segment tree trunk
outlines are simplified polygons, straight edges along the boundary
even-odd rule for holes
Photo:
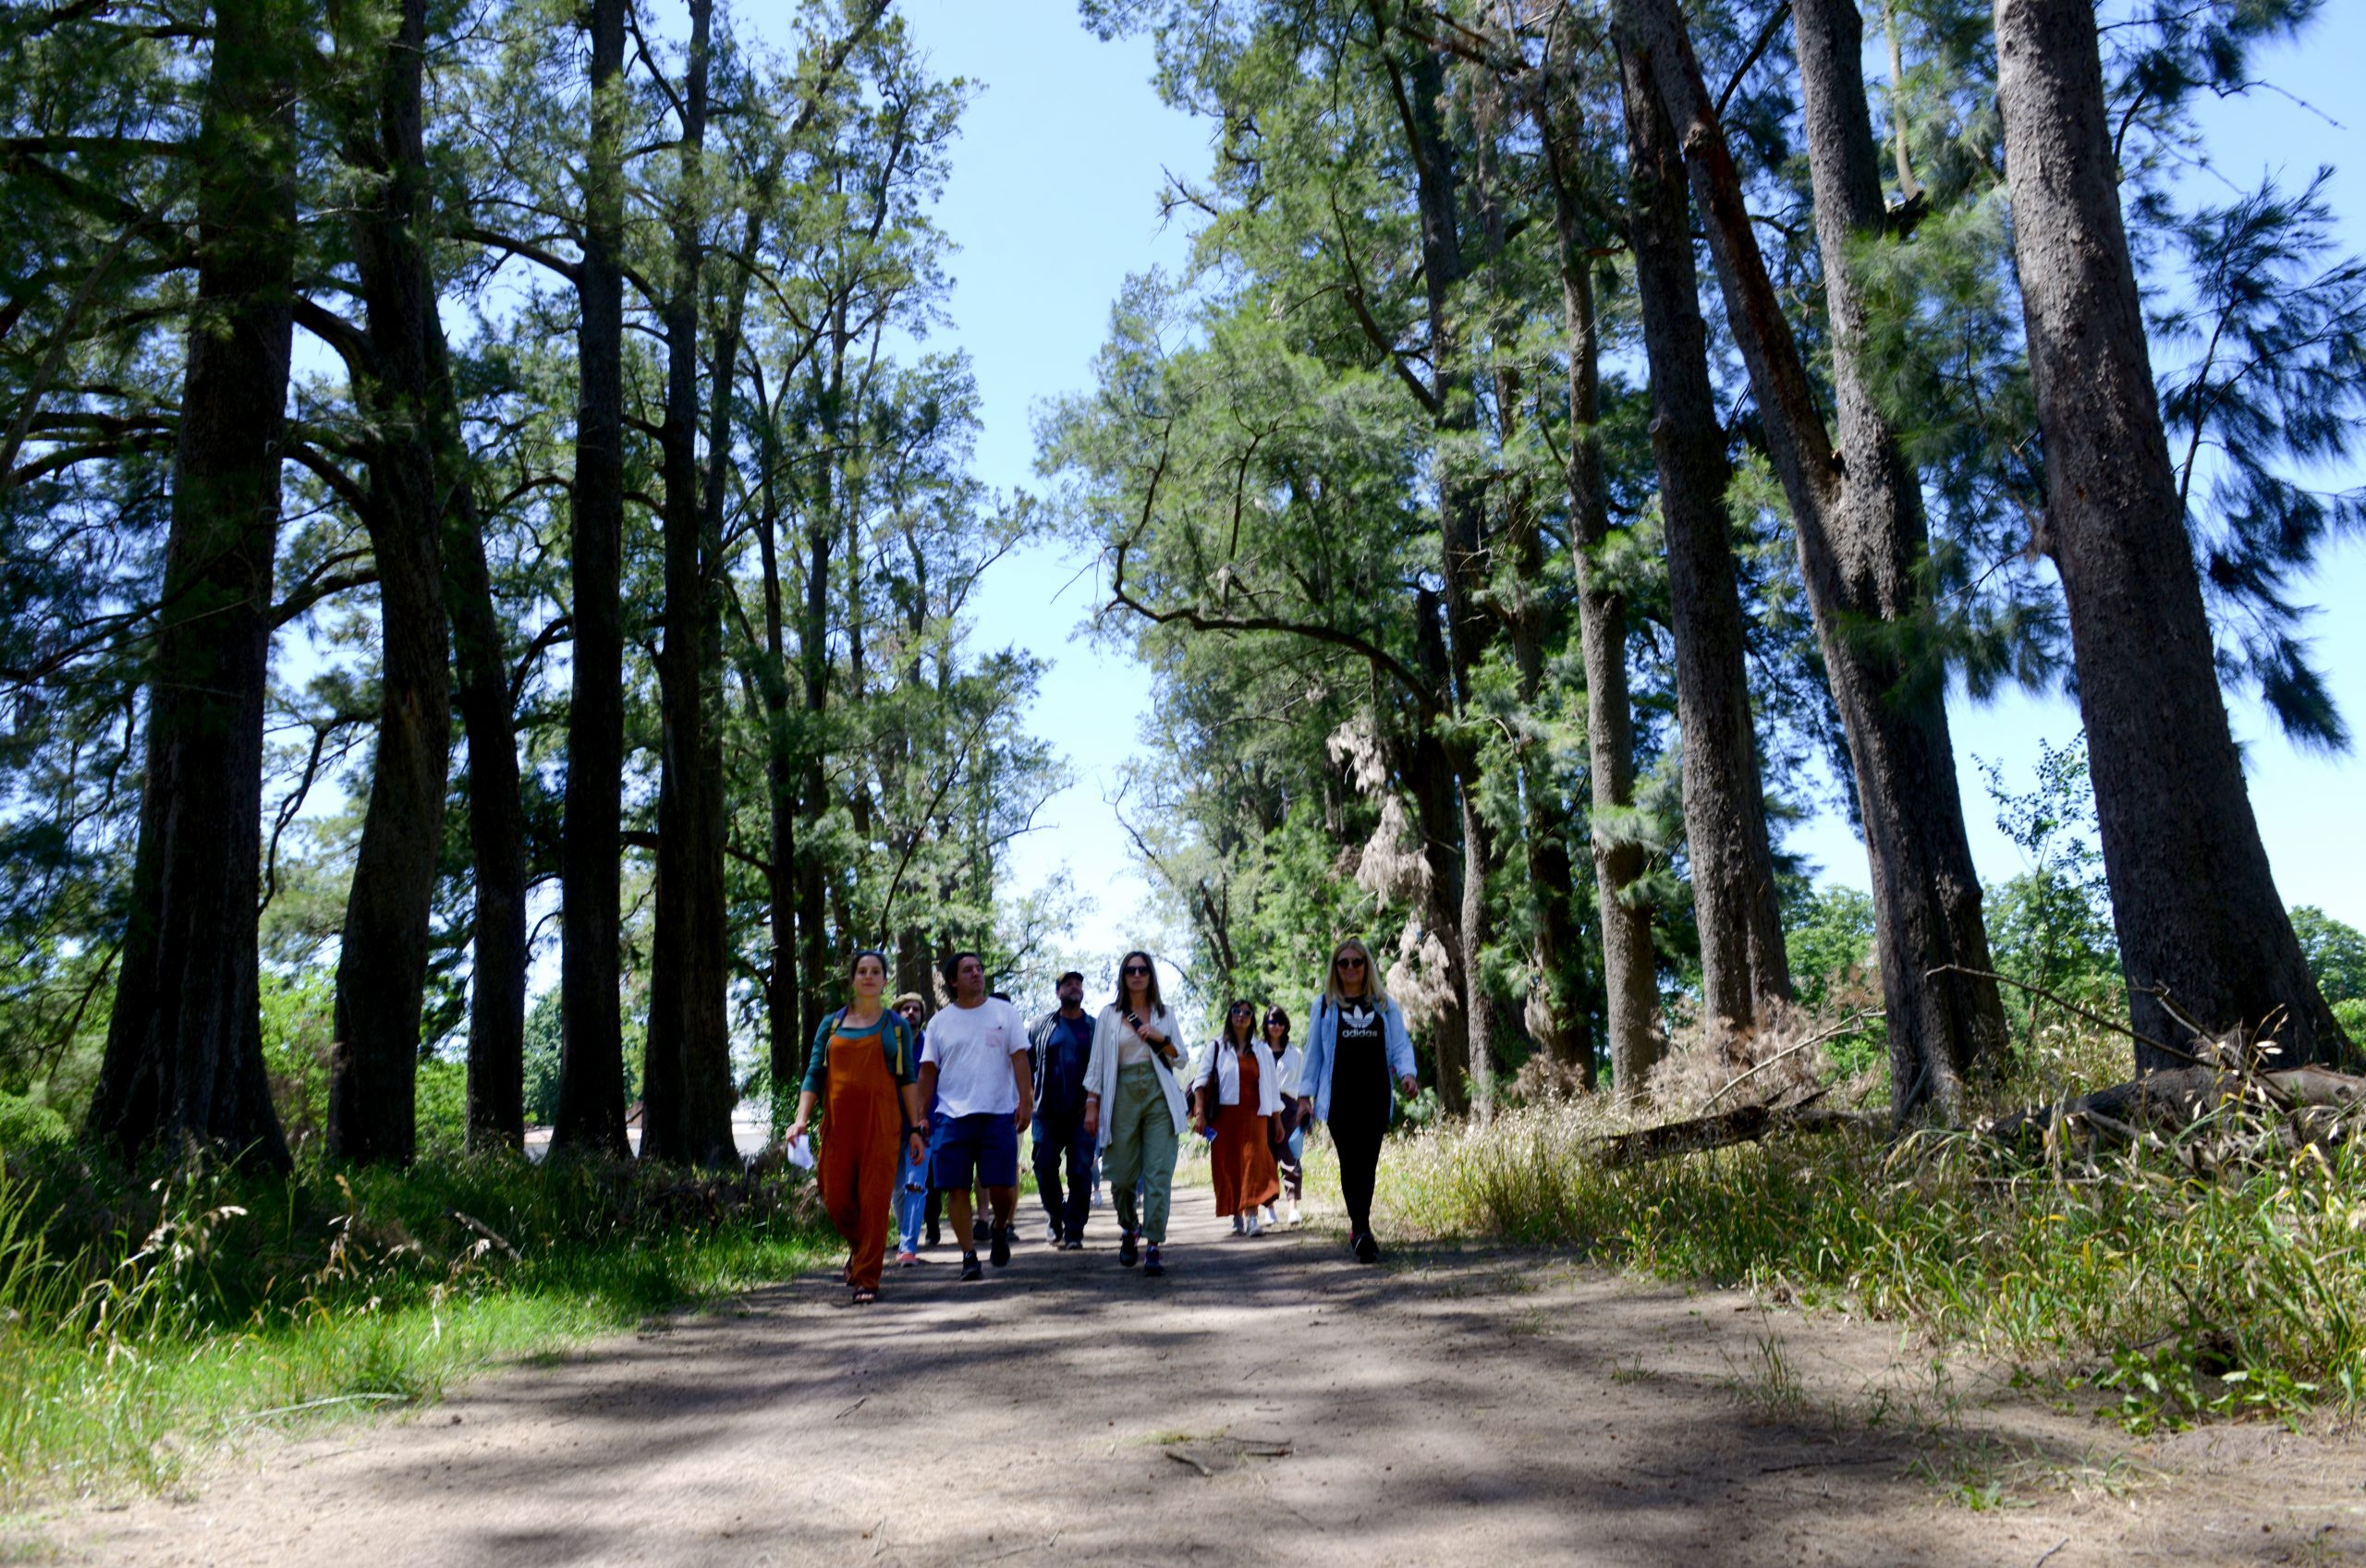
[[[1835,450],[1799,351],[1763,264],[1733,163],[1674,0],[1618,0],[1622,30],[1644,53],[1679,135],[1733,325],[1764,419],[1770,451],[1793,513],[1804,583],[1849,748],[1869,852],[1891,1054],[1893,1114],[1901,1124],[1929,1106],[1953,1120],[1972,1065],[2001,1049],[2004,1015],[1994,982],[1933,970],[1989,968],[1979,888],[1965,832],[1945,708],[1945,673],[1933,660],[1911,656],[1929,610],[1918,578],[1927,544],[1918,492],[1856,371],[1862,306],[1848,275],[1843,240],[1883,216],[1876,184],[1868,212],[1859,173],[1875,166],[1856,56],[1835,46],[1842,27],[1812,0],[1796,6],[1842,439]],[[1842,81],[1856,83],[1852,134]]]
[[[1423,719],[1411,735],[1390,739],[1389,773],[1404,781],[1414,804],[1421,853],[1430,872],[1419,920],[1425,932],[1436,936],[1445,954],[1453,989],[1430,1029],[1436,1088],[1442,1108],[1457,1116],[1469,1110],[1470,1017],[1463,955],[1458,869],[1454,852],[1460,833],[1453,771],[1433,721]],[[1442,629],[1443,613],[1435,592],[1423,587],[1416,590],[1417,649],[1421,671],[1435,691],[1447,692],[1451,679]]]
[[[1627,665],[1628,624],[1625,599],[1592,573],[1590,559],[1609,533],[1607,490],[1600,438],[1600,338],[1581,211],[1556,131],[1548,124],[1545,132],[1553,184],[1569,360],[1570,430],[1567,468],[1578,582],[1580,644],[1585,671],[1592,809],[1591,837],[1604,958],[1605,1029],[1615,1092],[1629,1104],[1640,1099],[1647,1073],[1659,1055],[1653,1023],[1658,999],[1650,908],[1628,893],[1646,869],[1644,850],[1619,819],[1633,807],[1634,759],[1631,702]],[[1587,1081],[1593,1081],[1589,1051]]]
[[[1681,150],[1642,56],[1628,49],[1622,57],[1629,159],[1629,231],[1650,374],[1652,443],[1657,469],[1675,648],[1686,832],[1702,966],[1703,1015],[1742,1030],[1753,1027],[1762,1003],[1791,996],[1746,669],[1746,621],[1739,599],[1726,491],[1729,476],[1707,363],[1706,330],[1701,316]]]
[[[565,893],[561,969],[562,1064],[554,1149],[616,1159],[627,1155],[620,996],[621,795],[624,756],[620,577],[624,509],[621,259],[624,200],[621,93],[625,31],[624,0],[590,0],[592,128],[583,182],[585,212],[579,274],[579,393],[571,526],[573,645],[561,870]]]
[[[1449,303],[1453,289],[1469,274],[1457,224],[1457,176],[1442,117],[1443,71],[1436,51],[1423,44],[1408,80],[1383,53],[1402,108],[1408,152],[1414,166],[1430,342],[1440,527],[1440,573],[1450,679],[1444,688],[1454,710],[1460,711],[1495,630],[1493,613],[1480,602],[1487,579],[1484,538],[1484,484],[1458,450],[1477,427],[1468,361]],[[1454,982],[1463,1003],[1470,1112],[1483,1124],[1492,1115],[1494,1064],[1493,1008],[1481,972],[1484,948],[1493,930],[1485,896],[1494,859],[1492,836],[1476,807],[1482,770],[1475,745],[1458,739],[1445,748],[1459,798],[1461,857]]]
[[[2124,233],[2092,6],[2079,0],[1997,0],[1998,84],[2017,252],[2047,480],[2046,545],[2063,580],[2116,928],[2137,1033],[2179,1046],[2189,1038],[2151,989],[2158,986],[2208,1031],[2268,1028],[2282,1049],[2277,1067],[2340,1061],[2348,1044],[2302,958],[2259,835],[2214,666],[2212,638],[2156,399],[2138,290]],[[2138,1046],[2140,1072],[2177,1065],[2175,1058]]]
[[[299,18],[273,0],[224,0],[213,7],[213,42],[192,169],[198,202],[198,276],[175,459],[161,620],[153,653],[140,831],[115,1007],[86,1130],[128,1156],[192,1141],[226,1148],[250,1165],[286,1168],[289,1154],[271,1103],[259,1038],[257,902],[263,729],[274,561],[280,514],[279,472],[291,351],[296,237],[294,89],[304,35]]]
[[[373,772],[347,908],[336,976],[327,1136],[331,1156],[357,1163],[407,1163],[416,1155],[415,1084],[433,898],[442,846],[450,735],[450,660],[440,557],[441,505],[435,460],[438,390],[429,336],[437,304],[425,246],[428,211],[421,95],[426,26],[424,0],[400,0],[397,26],[376,66],[375,128],[355,125],[347,137],[346,163],[373,188],[351,220],[372,370],[355,391],[378,435],[371,459],[367,521],[379,578],[382,633],[381,701]]]
[[[725,877],[725,823],[720,785],[720,671],[713,662],[713,563],[705,548],[706,516],[698,492],[698,326],[701,295],[701,168],[706,123],[712,0],[690,0],[691,29],[684,93],[680,151],[681,209],[676,220],[672,288],[664,311],[668,360],[665,409],[660,438],[665,490],[664,511],[665,626],[659,662],[662,722],[656,919],[643,1101],[643,1158],[713,1165],[737,1163],[731,1131]]]
[[[468,810],[473,880],[472,937],[467,1093],[468,1147],[473,1151],[522,1148],[524,1115],[524,1027],[530,953],[525,825],[506,651],[494,604],[469,456],[461,440],[440,322],[431,325],[435,380],[443,394],[445,424],[439,452],[439,480],[445,490],[443,566],[455,654],[457,702],[468,747]]]

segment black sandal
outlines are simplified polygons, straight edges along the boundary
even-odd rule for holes
[[[851,1289],[850,1305],[867,1305],[874,1303],[878,1297],[875,1290],[860,1287],[855,1287]]]

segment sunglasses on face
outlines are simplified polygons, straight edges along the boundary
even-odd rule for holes
[[[1121,972],[1126,976],[1146,976],[1151,972],[1148,966],[1129,965],[1125,966]]]
[[[1365,958],[1350,954],[1337,957],[1335,961],[1335,966],[1345,969],[1363,969],[1366,966]]]

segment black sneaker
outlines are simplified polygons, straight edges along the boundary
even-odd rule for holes
[[[1140,1259],[1137,1236],[1131,1232],[1122,1234],[1118,1256],[1118,1260],[1123,1267],[1134,1267]]]
[[[990,1239],[992,1231],[992,1222],[987,1217],[981,1215],[973,1220],[971,1227],[971,1240],[976,1241],[986,1241]]]
[[[1068,1236],[1060,1243],[1060,1249],[1064,1251],[1076,1251],[1082,1250],[1083,1244],[1080,1236]]]
[[[1165,1272],[1161,1258],[1159,1245],[1148,1244],[1142,1265],[1142,1270],[1145,1277],[1162,1277]]]
[[[965,1282],[982,1281],[983,1277],[983,1271],[977,1254],[973,1251],[965,1251],[962,1255],[962,1264],[959,1279]]]
[[[996,1225],[992,1228],[990,1250],[990,1261],[997,1268],[1008,1266],[1011,1255],[1011,1227],[1005,1225]]]
[[[1381,1258],[1381,1252],[1374,1238],[1369,1232],[1359,1234],[1353,1242],[1353,1253],[1358,1262],[1365,1264],[1377,1264]]]

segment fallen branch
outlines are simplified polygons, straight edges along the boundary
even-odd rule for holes
[[[2345,1135],[2353,1112],[2366,1105],[2366,1079],[2314,1066],[2264,1073],[2196,1066],[2155,1073],[1985,1124],[1981,1131],[2012,1144],[2079,1124],[2134,1142],[2140,1130],[2176,1135],[2226,1107],[2249,1103],[2285,1113],[2301,1141],[2326,1143]]]
[[[1786,1107],[1753,1105],[1593,1140],[1589,1147],[1603,1165],[1616,1167],[1757,1141],[1774,1133],[1830,1133],[1850,1128],[1875,1131],[1888,1128],[1887,1117],[1820,1108],[1815,1104],[1828,1090],[1821,1088],[1805,1100]]]

